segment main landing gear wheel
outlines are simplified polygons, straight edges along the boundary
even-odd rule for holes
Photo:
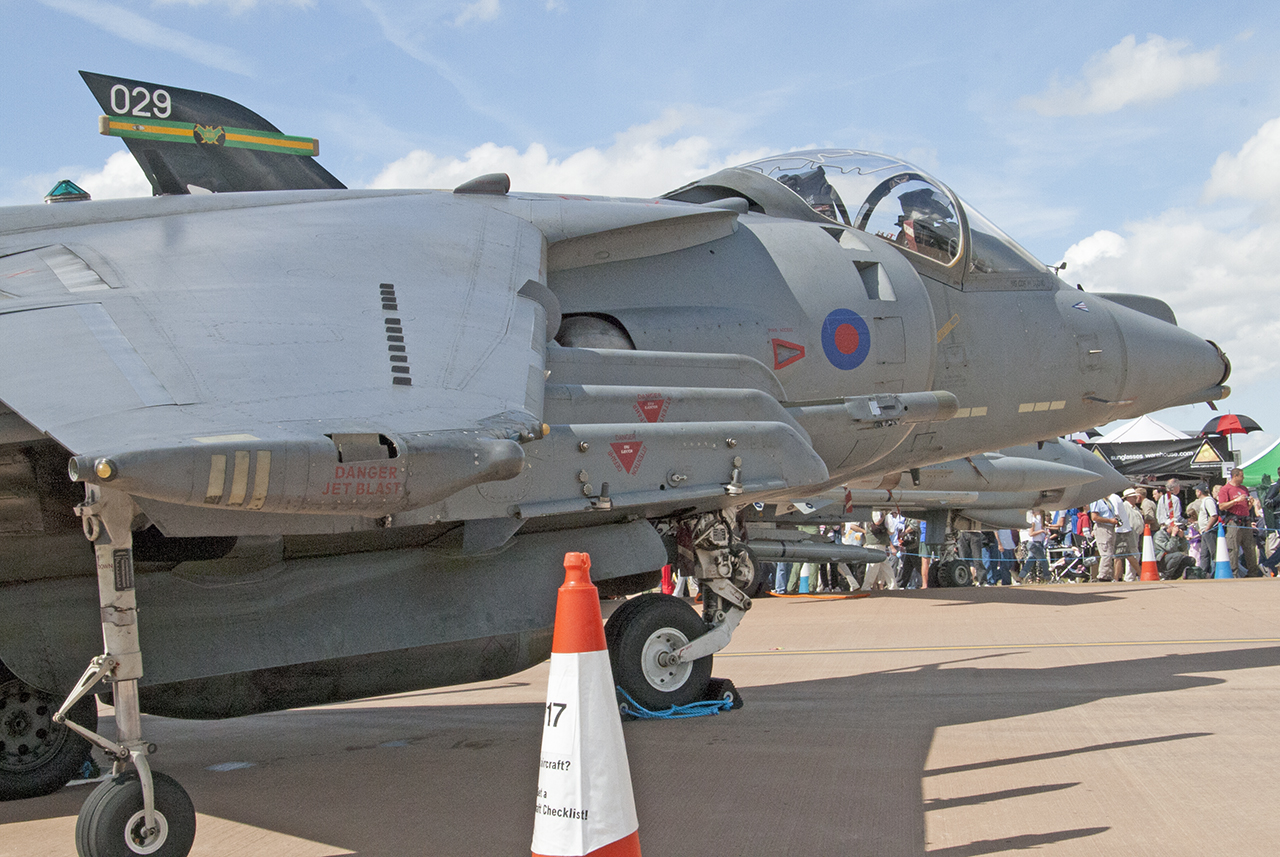
[[[940,568],[938,573],[939,581],[943,587],[966,587],[973,584],[973,576],[971,568],[961,560],[955,559],[946,563]]]
[[[31,687],[0,665],[0,800],[16,800],[46,795],[58,790],[78,775],[90,753],[91,744],[65,726],[53,722],[52,715],[59,709],[60,699]],[[96,730],[97,710],[94,697],[88,695],[70,711],[71,720]]]
[[[651,710],[662,710],[705,699],[710,680],[713,656],[707,656],[692,662],[670,665],[665,663],[666,657],[706,632],[708,627],[695,610],[679,598],[662,594],[646,594],[630,600],[615,612],[604,627],[615,681],[640,705]]]
[[[131,857],[135,855],[154,855],[158,857],[186,857],[193,844],[196,827],[195,811],[189,796],[177,782],[163,773],[152,771],[155,794],[156,829],[147,831],[143,803],[142,788],[137,771],[130,770],[100,784],[84,803],[77,820],[75,836],[79,857]]]
[[[752,564],[753,572],[752,579],[748,585],[743,588],[747,596],[753,599],[772,594],[772,591],[776,573],[776,563],[762,561],[756,558],[755,553],[748,550],[748,555]]]

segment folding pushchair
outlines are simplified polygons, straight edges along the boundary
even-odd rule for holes
[[[1099,561],[1092,537],[1076,535],[1074,540],[1076,544],[1070,547],[1063,548],[1060,557],[1050,563],[1049,572],[1049,583],[1075,582],[1088,582],[1093,576],[1093,572]]]

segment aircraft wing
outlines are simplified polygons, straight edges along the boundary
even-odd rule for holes
[[[290,204],[257,204],[258,197],[191,197],[118,203],[114,220],[0,234],[0,400],[29,424],[93,465],[102,457],[114,462],[114,485],[138,497],[224,509],[376,515],[425,504],[474,482],[515,476],[524,458],[520,443],[540,430],[549,296],[537,282],[545,263],[541,232],[521,219],[482,206],[436,205],[425,223],[406,210],[348,197],[339,202],[299,193]]]
[[[283,135],[275,126],[256,113],[228,99],[207,93],[83,71],[79,72],[103,110],[99,130],[105,135],[121,137],[150,181],[156,195],[190,194],[193,188],[214,192],[278,190],[339,189],[346,187],[313,159],[320,149],[314,138]]]
[[[290,194],[197,196],[30,208],[16,229],[0,223],[0,400],[36,430],[58,440],[73,456],[74,479],[109,484],[131,495],[166,535],[324,532],[368,528],[377,520],[406,524],[456,520],[501,522],[472,526],[473,544],[501,543],[523,519],[639,506],[645,514],[821,482],[829,475],[806,433],[784,409],[776,376],[756,360],[735,355],[594,351],[549,345],[560,317],[558,301],[543,284],[550,254],[543,232],[527,220],[458,193],[312,192]]]

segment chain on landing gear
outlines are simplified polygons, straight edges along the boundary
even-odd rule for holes
[[[147,757],[156,747],[143,740],[138,685],[143,669],[138,633],[131,526],[137,510],[130,496],[108,488],[86,485],[86,501],[77,508],[86,537],[94,543],[105,654],[95,657],[54,718],[105,751],[113,760],[113,778],[99,785],[84,803],[77,822],[77,847],[82,857],[118,854],[121,840],[130,853],[185,857],[194,841],[195,813],[189,798],[179,785],[166,775],[152,772]],[[114,742],[66,718],[67,712],[104,679],[111,684],[118,740]],[[134,771],[125,770],[131,761]]]

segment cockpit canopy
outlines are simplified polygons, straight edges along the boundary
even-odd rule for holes
[[[837,223],[877,236],[929,261],[924,266],[957,285],[963,283],[992,288],[1049,288],[1053,279],[1048,268],[972,207],[965,204],[945,186],[920,169],[898,159],[856,150],[811,150],[769,157],[742,165],[739,169],[760,172],[790,189],[818,214]]]

